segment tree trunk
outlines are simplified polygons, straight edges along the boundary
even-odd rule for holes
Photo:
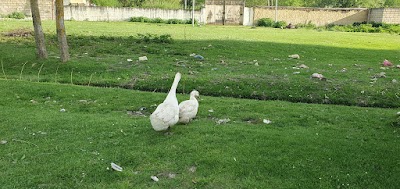
[[[36,54],[39,59],[46,59],[49,57],[48,56],[45,44],[44,34],[42,28],[41,21],[38,4],[38,0],[30,0],[31,10],[33,22],[35,36],[36,50]]]
[[[56,25],[58,40],[59,41],[60,57],[62,62],[66,62],[69,60],[70,56],[69,57],[68,47],[65,29],[64,20],[64,11],[63,0],[56,0]]]

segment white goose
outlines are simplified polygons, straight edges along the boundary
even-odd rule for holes
[[[163,103],[159,104],[156,109],[151,115],[150,117],[150,121],[152,126],[155,131],[161,131],[166,130],[177,123],[179,119],[179,108],[178,101],[176,97],[176,89],[181,78],[181,74],[178,72],[175,76],[173,83],[169,92]]]
[[[197,98],[199,98],[199,92],[195,90],[193,90],[190,94],[190,99],[182,102],[179,105],[179,122],[181,123],[185,123],[185,124],[189,123],[192,119],[196,117],[198,110],[199,104]]]

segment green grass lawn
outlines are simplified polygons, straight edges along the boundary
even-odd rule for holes
[[[65,22],[72,60],[65,64],[59,63],[54,22],[45,21],[43,25],[50,57],[47,61],[36,60],[34,37],[8,37],[0,34],[0,141],[0,188],[375,188],[399,188],[400,164],[400,118],[396,113],[400,111],[400,68],[381,68],[381,62],[386,58],[396,65],[400,63],[400,35],[332,32],[308,30],[287,30],[230,26],[210,26],[194,27],[182,25],[149,24],[122,22]],[[201,97],[198,117],[188,125],[176,125],[169,134],[155,132],[152,128],[148,116],[165,97],[177,71],[183,73],[178,89],[178,101],[187,100],[192,89],[199,89]],[[0,21],[0,32],[4,33],[21,28],[33,28],[30,21]],[[160,43],[153,39],[147,41],[136,36],[148,33],[157,36],[170,34],[173,43]],[[110,167],[111,161],[123,167],[123,172],[112,171]],[[322,73],[327,80],[312,79],[311,73]],[[206,60],[199,61],[188,55],[192,53],[202,54]],[[301,59],[289,59],[289,54],[299,54]],[[137,61],[139,56],[147,56],[149,61]],[[161,181],[153,182],[150,176],[157,176]],[[303,63],[310,68],[296,69]],[[228,123],[218,124],[219,121],[229,119]],[[264,118],[273,122],[269,124],[263,123]],[[386,77],[377,77],[382,71]]]
[[[33,37],[24,38],[18,37],[0,37],[0,53],[5,75],[0,75],[3,78],[80,84],[85,85],[120,87],[151,91],[167,92],[173,76],[177,70],[191,78],[190,82],[180,83],[185,86],[180,92],[186,93],[194,88],[198,89],[203,95],[289,101],[298,102],[335,104],[380,107],[400,107],[400,69],[395,67],[383,69],[381,65],[384,59],[388,59],[395,65],[400,65],[400,35],[359,33],[346,33],[309,30],[286,30],[266,28],[257,28],[230,26],[211,26],[193,27],[185,25],[152,24],[121,22],[66,22],[66,26],[72,59],[68,64],[60,64],[58,60],[57,42],[54,33],[55,27],[53,22],[44,22],[50,59],[42,62],[35,59]],[[145,42],[137,38],[137,34],[147,34],[159,35],[170,34],[174,42],[170,43]],[[32,27],[29,21],[8,21],[0,23],[0,32],[10,31],[16,28]],[[192,52],[206,57],[204,61],[198,61],[189,56]],[[323,74],[328,80],[310,79],[313,73]],[[145,62],[137,62],[139,56],[147,56],[149,60]],[[296,60],[287,57],[292,54],[299,54],[301,58]],[[309,69],[296,69],[304,63]],[[133,63],[126,60],[132,59]],[[383,77],[379,76],[384,71]]]
[[[148,115],[156,108],[152,105],[162,101],[166,94],[110,88],[101,88],[18,81],[0,80],[1,91],[0,108],[1,140],[7,140],[6,144],[0,145],[0,163],[2,168],[0,184],[3,188],[398,188],[399,166],[399,127],[393,125],[396,111],[388,109],[294,103],[278,101],[265,101],[202,96],[198,118],[188,125],[177,125],[173,127],[170,135],[154,132],[150,125]],[[123,172],[109,170],[111,161],[123,167]],[[231,121],[224,124],[216,124],[218,120],[227,118]],[[158,176],[160,182],[154,182],[149,178],[154,175]],[[188,95],[177,95],[180,101],[188,98]],[[262,123],[263,118],[271,120],[271,124]],[[184,76],[183,81],[190,79]]]

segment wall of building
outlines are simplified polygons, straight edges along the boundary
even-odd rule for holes
[[[99,7],[77,6],[64,6],[64,20],[70,20],[85,21],[83,20],[92,21],[120,21],[127,20],[132,17],[145,17],[150,18],[173,19],[177,19],[186,20],[192,18],[192,11],[186,10],[174,10],[154,9],[132,8],[125,8],[103,7]],[[195,19],[201,21],[200,17],[201,11],[195,11]]]
[[[5,15],[9,14],[13,12],[20,12],[24,13],[27,17],[31,17],[30,2],[30,0],[1,0],[0,3],[0,13],[1,15]],[[53,19],[55,14],[54,3],[53,5],[53,0],[38,0],[38,2],[40,13],[41,19]]]
[[[390,24],[400,24],[400,8],[379,8],[375,9],[371,9],[370,12],[369,17],[369,21],[380,22],[382,22]]]
[[[282,7],[278,7],[277,12],[274,7],[254,7],[254,22],[262,18],[270,18],[274,20],[276,15],[278,21],[284,21],[288,23],[297,24],[303,24],[312,23],[318,26],[321,26],[329,24],[335,24],[344,25],[351,24],[355,22],[362,22],[368,20],[368,9],[334,9],[312,8],[302,8]]]
[[[278,21],[285,21],[288,23],[297,24],[301,23],[306,24],[310,22],[318,26],[322,26],[328,24],[339,24],[344,25],[356,22],[373,21],[394,24],[400,24],[400,8],[357,9],[334,9],[310,8],[278,7],[277,15],[274,7],[256,7],[248,8],[235,1],[218,1],[216,5],[206,4],[206,7],[199,11],[195,11],[195,19],[202,23],[213,24],[222,24],[223,8],[220,3],[225,2],[225,18],[226,24],[234,24],[253,25],[261,18],[270,18],[274,20],[276,15]],[[65,20],[72,20],[107,21],[120,21],[129,19],[131,17],[137,17],[141,16],[150,18],[175,19],[192,19],[192,12],[189,10],[174,10],[152,9],[128,8],[96,7],[82,6],[65,6]],[[31,17],[30,4],[30,0],[0,0],[0,15],[6,15],[15,12],[22,12],[29,18]],[[38,0],[41,17],[44,20],[55,19],[55,13],[54,0]],[[87,2],[87,0],[64,0],[64,3],[81,2]]]

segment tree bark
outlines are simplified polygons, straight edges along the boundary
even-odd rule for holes
[[[70,56],[69,57],[68,47],[65,29],[64,20],[64,11],[63,0],[57,0],[55,1],[56,5],[56,25],[58,40],[59,41],[60,57],[62,62],[66,62],[69,60]]]
[[[46,49],[44,35],[42,28],[41,20],[39,10],[38,4],[38,0],[30,0],[31,10],[35,36],[36,50],[36,54],[39,59],[46,59],[48,58],[48,54]]]

